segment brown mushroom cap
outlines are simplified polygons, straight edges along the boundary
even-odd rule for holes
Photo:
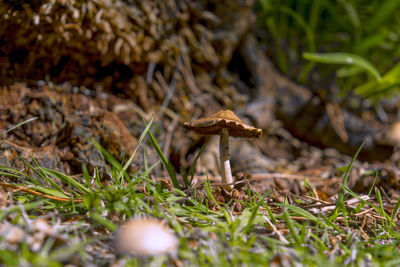
[[[242,137],[246,138],[259,137],[262,135],[262,130],[248,125],[238,118],[232,111],[228,110],[224,110],[216,113],[209,117],[191,121],[192,122],[187,122],[183,125],[185,129],[192,130],[200,134],[207,135],[219,135],[222,128],[228,128],[229,136],[234,137]]]

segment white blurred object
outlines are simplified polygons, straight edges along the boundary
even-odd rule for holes
[[[116,246],[118,251],[143,256],[164,254],[167,253],[175,253],[177,249],[178,243],[177,239],[175,236],[165,224],[160,221],[150,218],[146,218],[144,219],[133,219],[123,224],[116,238]]]

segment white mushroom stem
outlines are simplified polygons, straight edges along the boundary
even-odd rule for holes
[[[229,142],[229,134],[227,129],[222,127],[220,135],[220,145],[219,149],[220,157],[220,166],[222,178],[222,182],[225,183],[230,184],[225,186],[226,190],[231,190],[233,181],[230,164]]]

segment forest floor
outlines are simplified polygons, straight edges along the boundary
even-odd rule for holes
[[[273,64],[275,55],[257,29],[253,1],[108,1],[104,0],[78,1],[1,1],[0,90],[0,265],[11,266],[322,266],[400,266],[400,216],[400,169],[398,99],[383,102],[375,109],[358,98],[343,100],[336,97],[337,86],[334,80],[319,77],[318,69],[309,73],[311,86],[297,84],[280,73]],[[264,131],[262,137],[255,139],[231,139],[231,164],[235,182],[233,191],[224,189],[218,169],[218,139],[198,135],[183,128],[184,122],[217,112],[222,109],[232,109],[244,121]],[[132,237],[124,231],[136,220],[144,222],[138,230],[140,238]],[[121,239],[136,248],[142,244],[161,253],[122,248]],[[300,66],[294,66],[290,74],[296,76]],[[359,104],[356,109],[351,103],[354,99]],[[155,242],[147,243],[148,239],[155,236]],[[155,225],[162,223],[162,231]]]
[[[2,151],[0,205],[1,263],[12,266],[38,265],[42,266],[81,265],[140,266],[144,264],[173,266],[218,265],[257,265],[292,266],[298,264],[314,266],[329,265],[372,266],[376,265],[395,266],[399,264],[399,221],[398,210],[400,206],[398,171],[393,162],[371,163],[357,161],[357,152],[353,157],[341,154],[333,149],[320,149],[301,142],[279,127],[253,143],[272,154],[246,154],[246,150],[235,152],[255,163],[263,159],[265,170],[235,172],[235,189],[231,191],[223,190],[219,177],[206,171],[200,176],[201,162],[192,158],[187,173],[183,169],[178,173],[163,153],[164,142],[157,139],[158,120],[150,118],[143,122],[137,137],[123,135],[127,109],[117,109],[125,102],[116,98],[94,98],[79,92],[66,92],[56,95],[51,87],[32,91],[24,85],[18,83],[11,91],[3,87],[2,96],[9,96],[8,107],[3,116],[1,147]],[[150,217],[163,221],[178,240],[177,246],[162,255],[143,256],[120,252],[116,244],[121,225],[131,217],[140,218]],[[117,159],[119,149],[133,143],[127,158]],[[18,125],[10,123],[10,113],[13,119],[32,117]],[[211,142],[205,145],[204,154],[212,146]],[[31,143],[43,144],[33,149]],[[121,112],[117,116],[107,109]]]

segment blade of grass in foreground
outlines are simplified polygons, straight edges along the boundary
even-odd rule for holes
[[[11,177],[19,179],[23,178],[20,175],[12,173],[6,172],[1,171],[2,170],[4,166],[0,166],[0,174],[2,176]],[[39,183],[31,182],[29,183],[31,184],[40,185]]]
[[[38,117],[34,117],[29,119],[28,119],[15,125],[6,131],[6,133],[8,133],[13,130],[21,126],[34,120],[38,119]],[[0,139],[3,135],[0,134]]]
[[[206,190],[207,194],[208,200],[211,198],[214,202],[216,206],[217,206],[220,211],[221,209],[221,207],[217,200],[215,198],[213,194],[212,193],[212,188],[208,177],[208,173],[206,173],[206,178],[207,178],[204,182],[204,186]]]
[[[90,137],[89,139],[93,144],[103,155],[108,162],[115,168],[120,170],[122,167],[120,163],[105,149],[98,143],[92,138]]]
[[[309,212],[299,207],[292,205],[284,203],[278,203],[277,206],[281,206],[287,208],[285,209],[289,210],[296,215],[306,218],[311,221],[318,225],[323,225],[321,226],[327,227],[326,223],[320,218],[319,218],[315,216]]]
[[[253,209],[248,219],[247,225],[246,226],[243,230],[244,233],[247,234],[251,233],[252,228],[257,214],[259,210],[259,208],[262,204],[262,201],[260,201],[257,205],[253,207]]]
[[[181,189],[181,187],[177,179],[175,171],[172,165],[165,157],[162,152],[162,151],[159,146],[155,139],[150,130],[149,129],[148,134],[149,136],[152,144],[158,155],[163,164],[167,170],[170,177],[175,188]]]
[[[32,155],[32,160],[33,162],[36,166],[36,168],[34,167],[21,157],[18,158],[34,172],[40,177],[41,177],[46,181],[52,185],[56,190],[62,193],[63,193],[63,191],[60,186],[51,179],[41,170],[41,166],[38,163]]]
[[[344,186],[346,186],[348,178],[349,178],[350,172],[354,163],[360,152],[365,143],[366,142],[363,142],[356,152],[352,160],[348,166],[345,174],[342,181],[342,185],[340,191],[338,195],[338,200],[337,200],[335,209],[333,213],[333,217],[336,218],[338,215],[339,210],[341,206],[342,205],[343,205],[345,189]]]
[[[41,170],[48,175],[58,178],[63,181],[69,184],[75,188],[79,191],[84,194],[86,194],[90,192],[91,191],[77,181],[70,177],[60,172],[42,167],[41,166]]]
[[[83,178],[84,178],[86,182],[86,186],[89,188],[91,188],[91,178],[89,174],[88,170],[86,166],[86,164],[82,163],[82,170]]]
[[[112,171],[112,177],[114,178],[113,182],[119,185],[122,179],[122,175],[124,175],[127,180],[129,177],[127,173],[121,170],[123,169],[123,168],[120,162],[116,159],[104,148],[92,138],[89,138],[89,139],[98,150],[100,151],[107,161],[107,162],[111,164],[113,168]],[[119,174],[118,175],[116,174],[115,173],[115,172]]]
[[[400,196],[397,201],[394,209],[391,216],[390,220],[390,224],[392,227],[393,223],[394,219],[395,219],[400,207]]]
[[[378,206],[370,202],[366,201],[355,193],[346,186],[342,184],[339,185],[343,188],[344,188],[345,191],[355,198],[356,198],[361,201],[365,201],[365,203],[374,208],[377,213],[378,213],[387,220],[390,221],[390,218],[388,214],[383,210],[383,212],[382,213],[382,209]]]
[[[153,117],[152,117],[148,124],[147,124],[138,141],[138,143],[136,146],[136,147],[132,153],[132,154],[128,160],[124,165],[122,169],[122,172],[119,176],[120,176],[119,179],[121,179],[122,178],[122,173],[124,173],[126,173],[126,171],[132,162],[136,154],[137,150],[143,141],[147,133],[150,133],[150,128],[153,122]]]
[[[36,185],[40,185],[40,184],[35,178],[31,177],[20,171],[7,166],[0,166],[0,170],[5,172],[2,172],[2,175],[6,176],[19,178],[22,179],[29,179],[31,183],[35,184]]]
[[[381,194],[378,188],[375,187],[375,195],[379,204],[378,209],[379,207],[380,213],[381,214],[385,214],[386,216],[384,217],[388,216],[386,212],[385,213],[382,199]]]
[[[262,205],[267,212],[268,215],[270,220],[271,220],[274,225],[278,224],[274,215],[269,207],[265,202],[264,200],[269,193],[271,192],[267,191],[263,194],[263,196],[261,197],[258,192],[255,192]]]
[[[297,246],[301,246],[302,242],[301,243],[301,239],[295,228],[294,222],[293,221],[290,217],[287,211],[284,211],[283,213],[283,217],[286,222],[288,228]]]

